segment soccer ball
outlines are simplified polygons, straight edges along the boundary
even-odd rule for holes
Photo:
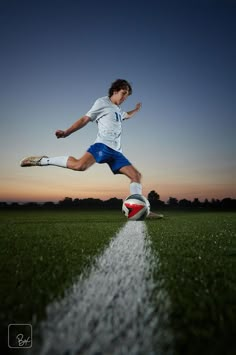
[[[142,195],[138,194],[134,194],[129,196],[123,201],[122,210],[122,211],[129,220],[133,220],[137,221],[144,220],[148,215],[150,211],[150,204],[148,200]]]

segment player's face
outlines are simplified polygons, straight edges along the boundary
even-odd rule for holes
[[[118,106],[119,105],[125,101],[129,95],[129,90],[127,89],[122,89],[113,93],[115,101],[115,102]]]

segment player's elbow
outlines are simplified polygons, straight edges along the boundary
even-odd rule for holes
[[[89,116],[83,116],[81,119],[82,124],[83,126],[87,125],[90,121],[91,120]]]

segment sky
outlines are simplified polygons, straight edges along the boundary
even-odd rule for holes
[[[133,93],[121,107],[129,112],[138,102],[142,102],[142,109],[133,118],[124,122],[122,141],[123,153],[142,174],[143,194],[147,195],[151,190],[156,190],[164,202],[170,197],[192,199],[220,199],[227,197],[236,198],[236,118],[236,69],[235,64],[236,22],[236,0],[180,0],[122,1],[38,0],[0,0],[0,160],[0,201],[58,201],[67,197],[78,198],[92,197],[106,200],[113,197],[124,198],[129,195],[129,180],[123,175],[113,175],[106,164],[96,164],[84,173],[56,167],[20,168],[20,160],[26,156],[37,155],[57,156],[70,155],[79,158],[95,140],[97,131],[96,123],[92,123],[65,139],[56,139],[54,132],[58,129],[65,129],[86,113],[97,98],[106,95],[112,82],[118,78],[125,79],[132,83]]]

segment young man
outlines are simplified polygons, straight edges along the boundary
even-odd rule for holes
[[[90,122],[96,122],[98,126],[98,130],[97,137],[94,144],[90,146],[86,152],[81,158],[77,159],[71,156],[52,157],[42,156],[32,156],[24,159],[20,162],[22,167],[53,165],[70,169],[77,171],[85,171],[96,162],[100,164],[107,163],[114,174],[125,174],[130,180],[130,194],[142,194],[141,174],[122,153],[121,144],[122,122],[134,116],[141,109],[141,103],[137,103],[133,110],[125,112],[119,106],[126,100],[128,96],[132,94],[132,88],[129,82],[122,79],[118,79],[112,83],[107,96],[97,99],[91,109],[85,115],[75,122],[72,126],[65,130],[57,130],[55,134],[57,138],[65,138],[85,126]],[[154,216],[151,212],[150,217]]]

